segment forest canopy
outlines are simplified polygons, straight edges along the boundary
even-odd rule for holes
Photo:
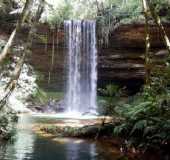
[[[132,147],[145,150],[149,147],[157,146],[160,150],[162,146],[170,145],[170,58],[169,60],[170,46],[169,33],[167,27],[170,23],[170,0],[0,0],[0,27],[2,34],[0,41],[1,84],[2,84],[0,105],[0,133],[8,135],[12,134],[8,127],[13,121],[13,113],[7,109],[12,106],[15,110],[14,118],[19,110],[15,109],[20,105],[15,105],[16,101],[8,107],[8,100],[14,92],[15,100],[21,103],[21,108],[27,105],[27,99],[30,103],[32,108],[27,108],[37,112],[47,113],[51,108],[56,112],[67,110],[63,98],[67,77],[72,76],[72,70],[75,70],[75,85],[71,84],[74,80],[70,79],[69,85],[74,87],[74,98],[79,97],[78,105],[81,100],[82,105],[78,109],[82,107],[91,109],[91,106],[95,108],[95,115],[109,116],[112,118],[118,118],[118,122],[112,124],[105,134],[113,137],[117,136],[124,140],[123,145],[128,148]],[[124,36],[114,30],[123,24],[128,24],[123,26],[127,27],[127,31]],[[70,20],[69,24],[68,47],[64,44],[64,40],[67,35],[67,24],[63,25],[65,20]],[[83,102],[86,95],[91,95],[87,99],[93,98],[94,103],[88,103],[87,107]],[[71,58],[75,57],[75,62],[65,62],[63,55],[67,56],[68,52]],[[64,88],[62,91],[55,89],[55,95],[53,96],[54,91],[48,86],[53,88],[59,84]],[[85,76],[79,72],[87,73],[87,83],[79,83]],[[80,88],[88,88],[85,94],[76,90],[76,85]],[[40,86],[41,77],[46,77],[45,86]],[[139,88],[135,89],[137,85],[132,86],[133,82],[138,81],[138,77],[140,81]],[[33,71],[33,67],[37,66],[41,68],[42,64],[42,70]],[[62,74],[71,67],[69,76]],[[100,128],[105,127],[105,116]],[[102,130],[97,126],[97,137]],[[28,79],[20,79],[21,75],[26,75]],[[19,89],[21,97],[15,95]],[[58,90],[61,91],[59,99],[50,97],[59,97]],[[79,106],[72,103],[67,106]],[[116,79],[115,72],[120,72]],[[141,27],[136,29],[134,23]],[[35,64],[31,63],[33,59],[37,62]],[[50,85],[51,81],[55,81],[54,85]],[[88,113],[82,111],[81,116]],[[134,76],[128,79],[129,74]],[[168,22],[165,27],[163,22]],[[101,86],[97,84],[101,80]],[[70,101],[74,101],[70,95]],[[57,80],[53,77],[62,78]],[[113,36],[117,34],[118,39]],[[129,37],[133,38],[131,43]],[[155,40],[154,46],[151,43]],[[5,118],[5,123],[1,122]],[[134,90],[130,93],[129,94],[129,90]],[[89,82],[92,84],[89,88]],[[91,66],[95,67],[90,70]],[[97,102],[98,98],[101,103]],[[82,68],[79,64],[83,64]],[[88,94],[92,92],[96,94]],[[98,107],[95,103],[99,103]],[[5,134],[9,131],[10,134]],[[102,111],[96,112],[101,109]],[[99,67],[98,71],[97,63]]]
[[[47,4],[46,11],[43,15],[43,20],[52,24],[55,24],[63,22],[63,20],[72,19],[98,19],[103,20],[107,19],[107,21],[111,21],[117,18],[118,19],[123,23],[128,23],[132,21],[135,21],[144,20],[143,14],[142,1],[140,0],[87,0],[59,0],[57,1],[47,0],[48,6]],[[160,16],[165,20],[170,19],[169,12],[170,14],[170,2],[167,0],[161,1],[163,0],[150,1],[152,2]]]
[[[139,21],[144,20],[143,13],[142,1],[140,0],[86,0],[46,0],[46,6],[43,14],[42,14],[41,22],[46,22],[53,25],[60,24],[65,20],[72,19],[96,19],[100,21],[101,22],[103,21],[109,23],[115,21],[115,19],[119,21],[121,23],[129,23],[133,21]],[[22,9],[25,2],[25,0],[4,0],[0,1],[0,17],[4,16],[12,10],[14,14],[16,12],[20,9]],[[166,21],[170,19],[170,1],[168,0],[151,0],[156,9],[163,21]]]

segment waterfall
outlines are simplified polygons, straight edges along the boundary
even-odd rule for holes
[[[66,98],[66,108],[67,112],[77,112],[81,114],[90,113],[96,113],[96,94],[97,72],[97,61],[96,38],[96,25],[95,21],[87,20],[70,20],[65,22],[66,42],[68,50],[67,62],[68,70],[67,75]]]

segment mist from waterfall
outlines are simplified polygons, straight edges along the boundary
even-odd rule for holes
[[[70,20],[65,22],[66,42],[68,50],[67,63],[68,69],[67,74],[66,97],[66,110],[67,112],[84,114],[89,113],[96,113],[97,103],[96,105],[96,100],[97,66],[97,61],[96,38],[96,23],[95,21],[87,20]]]

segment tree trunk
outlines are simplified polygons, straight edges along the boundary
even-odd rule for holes
[[[150,63],[150,52],[149,54],[150,46],[150,40],[149,25],[149,11],[146,0],[142,0],[143,4],[143,8],[145,19],[145,48],[146,46],[145,51],[145,68],[146,72],[145,81],[146,85],[150,85],[151,68]]]
[[[34,21],[32,25],[28,35],[26,44],[24,48],[25,48],[23,54],[23,55],[20,60],[17,64],[13,73],[10,81],[6,87],[6,89],[10,87],[12,85],[13,87],[13,83],[14,84],[18,81],[21,71],[22,67],[24,63],[25,56],[27,55],[27,51],[31,48],[32,42],[31,44],[34,32],[34,28],[35,26],[38,22],[40,18],[44,8],[44,4],[43,6],[44,2],[44,0],[41,0],[40,4],[39,2],[39,4],[35,17]],[[41,1],[42,2],[43,2],[42,4]]]
[[[162,36],[167,49],[170,54],[170,41],[167,35],[164,27],[162,23],[161,24],[161,20],[159,16],[156,12],[155,9],[149,0],[147,0],[147,2],[151,15],[153,18],[160,31]]]
[[[52,43],[52,49],[51,62],[50,70],[49,71],[48,84],[50,84],[51,78],[51,74],[53,70],[54,63],[55,49],[55,31],[53,28],[53,43],[52,41],[53,45]],[[58,34],[58,30],[57,28],[57,32]],[[57,42],[57,44],[58,44],[58,43]]]
[[[9,39],[8,40],[8,41],[4,48],[0,54],[0,62],[1,64],[6,57],[10,48],[11,48],[13,42],[17,32],[20,30],[23,23],[27,17],[29,12],[28,9],[32,1],[33,0],[26,0],[26,2],[22,13],[21,16],[16,25],[16,27],[13,31]]]
[[[36,18],[35,18],[28,35],[26,46],[23,48],[25,48],[25,52],[24,50],[23,55],[18,62],[13,73],[9,82],[6,86],[5,88],[6,92],[4,97],[0,100],[0,109],[2,109],[2,108],[5,104],[7,99],[11,94],[12,92],[15,88],[18,82],[19,77],[22,69],[22,67],[24,63],[25,56],[27,55],[27,50],[31,47],[31,43],[29,42],[33,42],[32,41],[34,30],[34,26],[38,23],[39,19],[37,19],[41,17],[40,13],[41,15],[43,11],[44,10],[40,9],[40,8],[44,7],[41,2],[44,2],[44,0],[41,0],[40,5],[38,8],[36,15]],[[29,13],[28,11],[27,13]],[[37,16],[38,15],[40,16]]]

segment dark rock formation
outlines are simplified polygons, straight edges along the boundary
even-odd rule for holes
[[[143,83],[145,75],[144,61],[145,43],[145,33],[144,24],[129,24],[125,25],[122,25],[117,28],[110,34],[108,47],[102,46],[98,46],[98,86],[101,87],[109,83],[115,82],[133,89],[139,88],[139,86]],[[35,69],[43,75],[43,79],[39,81],[40,85],[45,88],[55,90],[63,90],[66,78],[67,67],[65,63],[66,55],[66,48],[64,43],[65,37],[63,28],[57,29],[50,29],[48,25],[42,24],[38,26],[37,25],[35,37],[33,38],[32,53],[28,58],[28,62],[35,67]],[[151,57],[152,55],[154,65],[164,65],[162,61],[167,56],[167,52],[161,49],[165,49],[161,36],[158,29],[155,25],[151,25],[150,29],[151,37]],[[53,34],[54,36],[54,46],[55,50],[54,59],[54,64],[51,68],[51,62],[53,43]],[[170,37],[170,24],[165,24],[165,27],[168,34]],[[23,38],[26,33],[26,28],[21,35]],[[51,75],[50,78],[50,82],[48,85],[49,75],[49,70]],[[11,27],[7,27],[7,33],[9,33],[9,28]],[[0,35],[3,36],[4,32],[3,34],[1,30]]]
[[[55,29],[55,30],[50,29],[49,27],[45,25],[40,25],[42,26],[37,27],[37,36],[33,41],[32,50],[32,54],[29,58],[29,60],[30,64],[34,66],[36,70],[40,71],[43,75],[44,76],[43,80],[38,83],[43,86],[45,88],[55,90],[62,90],[66,78],[65,77],[65,60],[66,50],[64,46],[64,32],[60,30]],[[52,59],[53,41],[53,35],[54,37],[54,47],[55,51],[54,56],[54,64],[55,65],[51,66]],[[50,83],[48,83],[49,77],[49,71],[50,73]]]
[[[144,63],[145,41],[145,35],[144,24],[130,24],[126,25],[121,25],[110,34],[109,43],[108,47],[98,46],[98,82],[99,88],[109,83],[114,82],[124,85],[131,88],[136,88],[136,86],[140,86],[143,82],[145,75]],[[51,74],[51,81],[47,88],[56,89],[62,89],[65,81],[66,71],[66,65],[64,64],[66,53],[66,49],[64,43],[64,32],[62,28],[53,30],[50,30],[47,25],[42,25],[37,28],[37,33],[42,39],[46,37],[47,43],[44,42],[38,38],[34,39],[33,45],[32,49],[33,53],[30,59],[30,63],[35,66],[35,68],[41,72],[45,75],[45,79],[39,84],[46,86],[51,63],[52,47],[52,36],[54,33],[55,41],[54,45],[55,49],[54,65]],[[151,37],[151,44],[152,50],[151,54],[153,58],[155,65],[161,65],[160,59],[166,58],[166,53],[164,52],[164,56],[160,55],[162,51],[159,51],[164,48],[163,42],[161,36],[157,27],[152,24],[150,29]],[[169,24],[165,24],[166,30],[169,36],[170,32]]]
[[[99,47],[98,51],[99,57],[98,67],[99,75],[99,85],[103,85],[110,82],[116,82],[131,88],[135,88],[139,86],[143,83],[145,75],[144,61],[145,45],[145,33],[144,24],[129,24],[127,25],[122,25],[117,28],[110,34],[108,47]],[[153,65],[164,65],[162,60],[167,57],[167,52],[161,49],[165,48],[159,29],[154,25],[150,25],[151,45],[151,54]],[[165,24],[166,31],[170,38],[170,31],[169,24]]]

